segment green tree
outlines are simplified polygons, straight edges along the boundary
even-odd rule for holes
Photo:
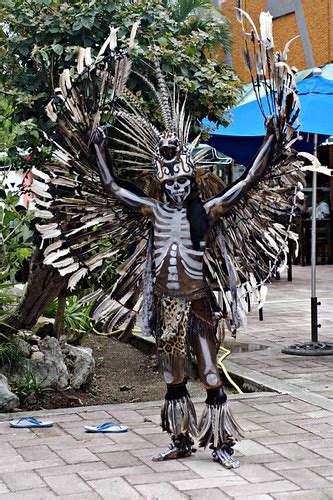
[[[18,162],[16,147],[31,148],[32,163],[36,165],[43,162],[49,150],[44,143],[42,131],[54,126],[46,117],[45,107],[58,84],[57,76],[61,70],[74,64],[79,46],[98,49],[109,34],[109,25],[120,26],[118,37],[124,42],[134,22],[141,21],[136,48],[133,53],[134,65],[148,67],[157,52],[169,84],[175,84],[188,93],[188,106],[199,127],[199,120],[207,116],[212,120],[223,123],[226,110],[233,105],[238,95],[239,82],[232,70],[226,67],[220,54],[229,50],[231,39],[229,27],[224,17],[203,0],[143,0],[133,1],[123,0],[107,2],[103,0],[70,0],[63,2],[56,0],[1,0],[0,14],[3,21],[0,39],[0,126],[5,123],[6,133],[0,133],[0,151],[6,149],[12,163]],[[61,293],[66,285],[66,279],[60,277],[54,269],[43,265],[41,252],[37,249],[33,256],[30,276],[26,295],[14,315],[6,320],[16,328],[30,328],[46,306]]]

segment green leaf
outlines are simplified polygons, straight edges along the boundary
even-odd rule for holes
[[[94,23],[94,18],[82,18],[81,22],[83,27],[88,28],[86,29],[91,29],[93,27]]]
[[[158,41],[159,45],[164,46],[168,44],[168,40],[164,37],[159,37],[157,41]]]
[[[77,31],[81,29],[83,25],[82,23],[82,19],[80,18],[76,20],[73,24],[72,29],[75,31]]]
[[[51,47],[54,52],[58,55],[61,55],[62,54],[64,49],[63,45],[59,44],[53,44]]]
[[[28,258],[31,254],[31,249],[27,248],[21,248],[20,250],[20,254],[22,259]]]
[[[192,56],[196,55],[197,53],[197,48],[192,45],[193,46],[188,46],[186,49],[186,51],[187,55]]]

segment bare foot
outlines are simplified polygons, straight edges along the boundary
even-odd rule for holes
[[[215,461],[219,463],[224,467],[227,469],[234,469],[239,467],[240,466],[240,462],[229,453],[227,451],[220,448],[216,448],[212,453],[214,460]]]
[[[172,444],[170,444],[168,449],[160,452],[156,455],[152,457],[152,461],[164,461],[168,460],[181,458],[185,458],[190,456],[194,450],[190,449],[186,450],[182,450]]]

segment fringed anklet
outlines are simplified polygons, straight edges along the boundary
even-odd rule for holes
[[[177,436],[181,434],[185,435],[188,433],[195,436],[197,435],[197,421],[195,409],[192,401],[184,383],[180,384],[174,385],[168,385],[167,393],[165,397],[165,401],[161,409],[161,423],[162,429],[172,435]]]
[[[233,448],[237,440],[243,436],[240,428],[237,424],[232,415],[228,404],[226,400],[227,398],[221,386],[220,388],[212,390],[207,390],[208,396],[206,400],[206,405],[199,426],[199,434],[198,438],[200,447],[206,448],[208,446],[213,450],[212,454],[214,459],[222,464],[225,468],[235,468],[239,466],[239,461],[231,457],[233,453]]]
[[[187,457],[197,450],[193,449],[194,442],[191,436],[197,436],[197,422],[195,409],[184,383],[180,384],[168,385],[167,393],[165,397],[165,401],[161,409],[161,425],[163,430],[168,432],[171,436],[172,442],[167,450],[161,452],[153,458],[153,461],[159,461]]]

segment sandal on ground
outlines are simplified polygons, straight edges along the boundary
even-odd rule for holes
[[[42,421],[34,417],[23,417],[18,419],[10,421],[9,425],[14,428],[46,428],[54,426],[52,421]]]
[[[108,422],[95,426],[85,426],[85,430],[86,432],[97,433],[122,433],[127,431],[128,427],[119,424],[114,422]]]

